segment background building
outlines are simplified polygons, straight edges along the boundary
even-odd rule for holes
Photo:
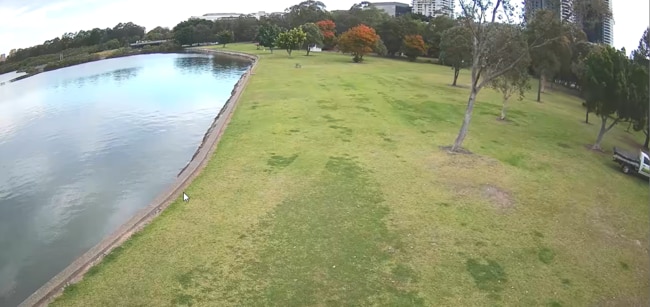
[[[614,22],[613,18],[609,18],[603,22],[602,29],[602,37],[601,42],[609,45],[612,46],[614,41],[613,38],[613,30]],[[613,0],[603,0],[608,4],[610,11],[613,11],[612,4],[613,4]]]
[[[559,6],[555,4],[559,2],[556,0],[527,0],[526,3],[526,8],[525,8],[527,12],[533,12],[540,9],[544,9],[548,10],[555,11],[562,20],[567,20],[572,21],[571,17],[572,13],[571,5],[570,1],[564,0],[560,0]]]
[[[416,14],[421,14],[427,16],[434,17],[442,15],[448,16],[452,18],[454,17],[454,0],[413,0],[412,5],[412,12]]]
[[[597,23],[593,26],[589,26],[582,22],[574,20],[572,12],[572,8],[569,1],[565,0],[560,0],[560,6],[556,7],[553,3],[558,1],[550,0],[528,0],[526,3],[526,10],[530,12],[540,9],[545,9],[558,12],[562,19],[571,22],[580,22],[587,36],[588,41],[594,43],[603,43],[612,46],[613,44],[613,30],[614,20],[611,18],[600,23]],[[610,11],[612,11],[612,6],[613,0],[604,0],[609,7]]]
[[[384,11],[389,15],[393,17],[399,16],[405,14],[411,13],[411,8],[409,4],[396,2],[372,2],[364,8],[367,8],[371,6]]]
[[[0,54],[0,62],[4,62],[6,59],[6,55],[4,54]]]
[[[235,19],[241,16],[250,16],[254,17],[258,19],[265,16],[270,15],[263,11],[258,12],[250,14],[236,13],[208,13],[201,16],[192,16],[192,18],[203,19],[212,21],[226,19]]]

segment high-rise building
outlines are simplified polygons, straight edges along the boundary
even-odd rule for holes
[[[421,14],[426,16],[433,17],[444,15],[454,18],[454,0],[412,0],[412,12],[416,14]]]
[[[588,41],[594,43],[602,43],[610,45],[613,45],[613,26],[614,22],[611,18],[593,25],[588,25],[579,20],[575,20],[571,5],[571,1],[565,0],[561,0],[558,2],[557,0],[528,0],[526,3],[526,9],[529,13],[539,9],[545,9],[555,11],[559,13],[559,17],[566,21],[573,22],[578,22],[582,24],[583,29],[587,35]],[[613,0],[603,0],[609,6],[610,12],[612,9]],[[559,7],[556,6],[559,3]]]
[[[614,19],[610,18],[598,23],[588,25],[590,24],[583,23],[583,29],[587,36],[588,41],[594,43],[601,43],[613,46],[613,31]],[[613,0],[604,0],[609,7],[610,11],[612,10],[612,4]]]
[[[573,21],[572,14],[571,2],[567,0],[549,0],[527,0],[525,10],[528,12],[533,12],[540,9],[544,9],[552,11],[555,11],[562,20]]]
[[[613,28],[614,22],[613,18],[609,18],[603,22],[602,33],[602,43],[609,44],[607,45],[613,46]],[[610,12],[613,11],[612,4],[613,4],[613,0],[604,0],[607,4],[610,10]]]

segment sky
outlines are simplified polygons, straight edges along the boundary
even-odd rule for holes
[[[282,11],[286,8],[300,2],[300,0],[272,0],[205,1],[195,0],[171,1],[166,5],[157,0],[0,0],[0,53],[8,53],[11,48],[23,48],[42,43],[46,40],[60,36],[66,32],[73,32],[95,28],[113,27],[120,22],[132,21],[149,29],[159,26],[172,27],[182,20],[207,13],[252,13],[260,11],[273,12]],[[636,49],[639,40],[650,21],[649,0],[615,0],[613,5],[614,23],[614,45],[618,48],[625,47],[628,52]],[[324,0],[328,10],[348,9],[357,1],[341,0]]]

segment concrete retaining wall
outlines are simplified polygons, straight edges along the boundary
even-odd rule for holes
[[[258,56],[234,52],[209,49],[191,49],[192,52],[205,53],[211,53],[242,58],[251,61],[251,65],[233,88],[232,95],[223,107],[206,133],[200,145],[190,161],[181,171],[173,184],[156,198],[145,208],[141,210],[114,232],[85,253],[35,292],[19,305],[20,307],[27,306],[45,306],[62,293],[66,286],[80,281],[89,269],[100,262],[109,253],[128,239],[135,233],[141,230],[179,197],[191,182],[203,169],[216,148],[217,144],[235,109],[242,93],[258,63]]]

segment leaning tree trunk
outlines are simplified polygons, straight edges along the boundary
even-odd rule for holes
[[[459,76],[460,69],[458,68],[454,68],[454,77],[453,81],[452,86],[457,86],[457,80]]]
[[[610,126],[608,128],[606,124],[608,117],[607,115],[603,115],[602,117],[601,115],[601,126],[596,142],[592,147],[593,150],[600,150],[601,148],[600,144],[601,144],[604,134],[609,131],[618,123],[619,119],[614,120]]]
[[[463,142],[467,134],[476,99],[478,91],[475,86],[473,86],[469,97],[467,106],[463,122],[461,128],[457,137],[450,151],[457,151],[462,148]]]
[[[606,132],[606,126],[607,118],[606,116],[602,116],[601,119],[601,126],[597,139],[595,143],[592,147],[593,150],[600,150],[601,148],[600,144],[601,144],[603,137]]]
[[[540,74],[538,87],[537,98],[537,102],[541,102],[541,94],[543,90],[543,74]]]
[[[589,124],[589,109],[587,109],[586,114],[585,123],[588,124]]]
[[[500,120],[505,120],[506,118],[506,111],[507,103],[509,98],[508,97],[504,97],[503,102],[503,104],[501,112]]]

